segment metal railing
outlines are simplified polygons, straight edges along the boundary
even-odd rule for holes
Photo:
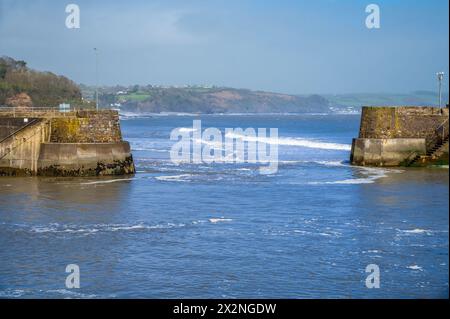
[[[419,157],[420,159],[420,153],[416,151],[414,151],[410,153],[403,162],[405,165],[406,166],[408,167],[414,164]]]
[[[20,145],[24,143],[26,141],[21,141],[21,143],[20,144],[15,146],[13,145],[16,139],[15,140],[15,135],[20,132],[36,124],[37,123],[41,122],[41,119],[34,119],[28,123],[24,126],[15,131],[6,137],[0,140],[0,144],[9,139],[13,140],[11,144],[14,147],[7,147],[4,153],[0,153],[0,159],[2,159],[10,153],[16,148]],[[33,137],[36,133],[32,135]]]
[[[449,131],[449,119],[447,118],[436,130],[437,135],[440,136],[441,140],[441,142],[445,140],[446,137],[448,137]]]
[[[448,118],[438,126],[435,130],[435,132],[434,137],[427,142],[427,151],[440,144],[448,137],[449,129],[449,123]]]
[[[36,117],[45,115],[46,116],[55,116],[59,117],[63,116],[73,116],[74,112],[81,111],[81,110],[86,111],[95,111],[95,109],[72,106],[66,109],[60,109],[56,107],[31,107],[27,108],[19,107],[12,107],[0,106],[0,115],[5,115],[6,114],[13,117],[32,117],[36,116]]]

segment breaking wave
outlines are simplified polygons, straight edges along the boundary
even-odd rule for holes
[[[379,168],[373,168],[365,167],[363,168],[358,168],[362,170],[362,174],[366,174],[367,176],[334,181],[320,181],[310,182],[307,184],[314,185],[347,185],[366,184],[370,184],[374,183],[379,179],[387,176],[388,173],[402,173],[402,170],[398,170],[392,169],[388,170]],[[339,165],[338,162],[329,162],[330,165],[334,166],[346,166],[341,161]]]
[[[269,144],[273,144],[285,146],[295,146],[311,148],[318,149],[330,150],[334,150],[351,151],[351,145],[345,144],[334,143],[317,141],[312,139],[298,138],[287,137],[283,138],[260,137],[248,136],[244,134],[228,133],[226,135],[227,138],[240,139],[244,141],[255,142],[259,142]]]
[[[184,223],[169,223],[150,225],[142,223],[134,224],[108,224],[78,225],[61,225],[57,223],[53,223],[48,225],[42,226],[33,226],[29,228],[21,226],[19,230],[27,231],[32,233],[41,234],[72,234],[87,235],[99,233],[115,232],[128,231],[140,231],[164,229],[180,228],[186,226]]]
[[[124,179],[115,179],[103,180],[95,181],[80,183],[80,185],[89,185],[104,184],[108,184],[118,182],[131,181],[135,179],[136,178],[126,178]]]
[[[154,178],[158,180],[161,181],[175,181],[186,182],[190,181],[188,179],[194,175],[191,174],[183,174],[179,175],[175,175],[163,176],[158,176]]]
[[[221,217],[223,218],[211,218],[210,217],[209,222],[213,223],[226,222],[230,222],[233,220],[229,218],[225,218]]]

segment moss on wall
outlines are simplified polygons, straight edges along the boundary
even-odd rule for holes
[[[52,119],[51,126],[51,142],[58,143],[103,143],[120,142],[122,139],[120,128],[119,119],[117,112],[104,111],[100,112],[78,111],[74,117],[60,117]]]
[[[371,138],[375,139],[382,138],[425,138],[428,142],[436,138],[436,129],[448,119],[449,113],[447,108],[421,107],[363,107],[362,114],[359,138]]]

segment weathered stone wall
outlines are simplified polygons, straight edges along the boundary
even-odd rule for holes
[[[39,159],[38,175],[53,176],[84,176],[115,175],[132,174],[135,170],[131,153],[129,142],[120,142],[118,143],[42,143]]]
[[[449,118],[449,108],[423,107],[363,107],[362,111],[359,138],[383,139],[390,138],[426,138],[427,148],[436,138],[436,129]]]
[[[119,118],[119,115],[117,111],[107,110],[109,111],[102,110],[104,111],[76,111],[73,116],[54,118],[51,121],[51,142],[56,143],[110,143],[122,141]]]
[[[135,169],[129,143],[122,140],[118,112],[109,110],[95,111],[75,111],[64,113],[53,110],[42,110],[26,109],[1,110],[0,118],[0,127],[4,123],[6,137],[0,140],[0,176],[34,175],[57,176],[88,176],[133,174]],[[24,125],[24,117],[29,117],[29,122]]]
[[[399,166],[406,165],[408,160],[412,160],[417,155],[426,153],[426,143],[424,138],[407,138],[381,139],[360,138],[356,139],[353,139],[351,157],[351,162],[353,165],[368,166]]]
[[[45,119],[38,119],[30,123],[15,134],[1,141],[0,146],[0,176],[9,175],[32,175],[37,171],[39,154],[40,154],[41,144],[49,141],[50,128],[49,121]]]
[[[25,118],[10,118],[12,117],[6,118],[0,117],[0,140],[4,139],[5,138],[27,124],[30,121],[34,119],[26,119],[29,121],[27,122],[26,123]]]

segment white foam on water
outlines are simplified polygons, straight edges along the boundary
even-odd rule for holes
[[[307,184],[314,185],[321,185],[325,184],[334,185],[340,185],[338,184],[344,185],[363,184],[371,184],[375,182],[375,180],[371,178],[359,178],[355,179],[349,179],[336,181],[318,182],[311,182]]]
[[[390,170],[380,168],[358,167],[358,169],[362,170],[363,174],[367,174],[367,177],[361,177],[341,180],[335,181],[330,181],[310,182],[307,184],[314,185],[349,185],[366,184],[370,184],[374,183],[379,179],[387,176],[388,173],[401,173],[405,172],[402,170],[388,169]],[[343,163],[341,162],[343,166]]]
[[[259,142],[268,144],[272,144],[288,146],[295,146],[311,148],[318,149],[330,150],[334,150],[351,151],[351,145],[345,144],[334,143],[317,141],[317,140],[301,138],[294,138],[290,137],[286,138],[280,137],[276,138],[266,137],[259,137],[249,136],[242,134],[232,133],[228,132],[226,135],[227,138],[242,139],[243,141],[254,142]]]
[[[80,185],[89,185],[106,184],[119,182],[130,181],[135,179],[137,178],[127,178],[123,179],[115,179],[105,180],[95,181],[80,183]]]
[[[193,176],[195,175],[189,174],[182,174],[178,175],[160,176],[158,176],[154,178],[160,181],[179,182],[189,182],[188,178]]]
[[[294,233],[305,235],[317,236],[332,237],[338,237],[342,234],[338,232],[332,232],[334,231],[328,232],[320,232],[308,231],[296,229],[294,229],[293,232]]]
[[[0,291],[0,298],[18,298],[22,297],[25,293],[25,291],[24,290],[16,289],[8,289]]]
[[[178,128],[178,131],[182,133],[187,132],[192,132],[197,131],[197,129],[186,127],[180,127],[182,128]]]
[[[196,225],[197,224],[202,224],[208,222],[205,220],[194,220],[196,221],[192,221],[192,224]]]
[[[366,251],[362,251],[363,254],[370,253],[380,253],[383,251],[377,250],[368,250]]]
[[[313,163],[315,163],[326,166],[339,167],[346,167],[350,166],[343,161],[316,161]]]
[[[119,110],[119,116],[120,120],[128,120],[135,119],[148,118],[158,115],[153,113],[147,112],[135,112]]]
[[[423,271],[423,268],[417,265],[412,265],[405,267],[412,270],[416,270]]]
[[[58,234],[62,233],[73,234],[82,234],[86,235],[104,232],[130,231],[147,230],[163,229],[178,228],[186,226],[182,223],[177,224],[173,223],[150,225],[144,224],[143,223],[137,224],[96,224],[87,226],[83,226],[69,225],[62,226],[56,223],[45,226],[35,226],[31,227],[30,231],[34,233],[53,233]]]
[[[88,299],[99,298],[99,296],[94,294],[85,294],[71,290],[63,289],[56,289],[54,290],[47,290],[46,293],[54,293],[63,295],[67,297],[68,298],[73,298]]]
[[[210,217],[209,222],[214,223],[225,222],[229,222],[233,221],[233,220],[229,218],[225,218],[221,217],[223,218],[211,218]]]
[[[403,230],[397,229],[397,231],[402,233],[409,234],[426,234],[428,235],[432,233],[432,231],[424,229],[416,228],[417,229],[407,230]]]

